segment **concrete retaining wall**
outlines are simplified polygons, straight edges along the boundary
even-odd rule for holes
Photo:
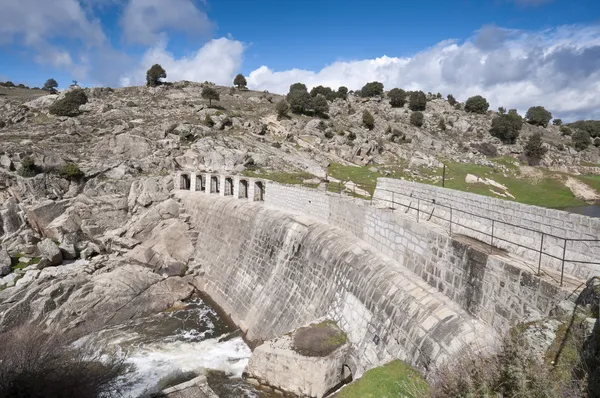
[[[565,273],[584,279],[600,274],[600,266],[574,262],[569,260],[600,262],[600,242],[566,242],[561,238],[578,239],[600,239],[600,219],[561,211],[522,204],[469,193],[396,179],[379,178],[373,201],[382,206],[391,207],[393,201],[401,212],[409,205],[419,208],[420,219],[426,219],[433,212],[434,216],[429,220],[456,234],[462,234],[479,240],[486,243],[491,243],[492,228],[495,238],[493,246],[505,249],[537,264],[540,258],[538,251],[543,247],[542,265],[560,271],[562,266],[563,249],[566,254]],[[460,211],[470,212],[483,217],[497,220],[492,227],[491,220],[466,214]],[[417,210],[411,210],[407,214],[417,219]],[[546,234],[542,242],[542,235],[538,230]],[[453,221],[452,227],[449,221],[451,216]],[[453,207],[452,215],[448,207]]]

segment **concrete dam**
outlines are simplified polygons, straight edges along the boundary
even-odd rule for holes
[[[369,201],[312,189],[244,177],[181,172],[175,176],[175,196],[182,205],[189,224],[197,234],[191,270],[197,275],[203,290],[225,311],[255,345],[283,336],[318,319],[331,319],[344,331],[348,338],[348,348],[340,362],[356,379],[367,370],[395,359],[403,360],[428,374],[440,364],[467,349],[481,350],[491,348],[509,328],[522,321],[546,316],[572,291],[571,286],[594,268],[593,264],[567,267],[562,288],[558,280],[557,265],[548,253],[555,253],[551,238],[547,237],[539,264],[498,231],[507,226],[496,225],[496,243],[485,245],[485,228],[461,221],[456,203],[453,230],[433,219],[434,212],[443,213],[443,199],[450,205],[448,190],[397,180],[380,179],[373,199]],[[389,207],[388,196],[395,191],[398,208]],[[419,207],[412,209],[416,191],[431,198],[419,197]],[[592,233],[600,234],[600,226],[586,221]],[[522,206],[530,211],[538,211],[533,207],[508,202],[508,206]],[[482,202],[494,199],[472,195]],[[570,258],[580,255],[574,250],[569,252]],[[462,225],[471,225],[472,233]]]

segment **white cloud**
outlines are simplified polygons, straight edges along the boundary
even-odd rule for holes
[[[376,59],[334,63],[318,71],[295,69],[283,71],[274,71],[265,65],[251,72],[247,80],[250,88],[286,94],[290,84],[303,81],[309,88],[317,85],[324,85],[336,88],[343,84],[351,89],[358,89],[370,81],[382,81],[387,89],[399,87],[409,90],[421,90],[434,92],[451,93],[460,100],[476,94],[484,95],[494,108],[500,106],[524,110],[533,105],[542,105],[563,118],[586,116],[600,118],[600,55],[600,27],[565,26],[556,29],[533,33],[489,27],[485,27],[473,38],[463,43],[447,41],[422,51],[408,58],[382,57]]]
[[[186,57],[176,58],[166,50],[166,41],[161,41],[145,53],[138,68],[133,71],[122,76],[121,85],[145,84],[145,74],[148,68],[157,62],[167,71],[167,80],[172,81],[186,80],[195,81],[211,81],[221,85],[231,85],[234,77],[240,69],[244,50],[244,44],[236,40],[225,38],[210,40],[195,53]]]
[[[176,30],[188,33],[206,33],[210,31],[211,24],[206,14],[199,10],[192,0],[129,0],[122,17],[121,24],[125,41],[132,43],[147,45],[152,45],[159,41],[166,30]]]

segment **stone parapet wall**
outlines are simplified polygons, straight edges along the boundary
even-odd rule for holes
[[[600,242],[587,242],[567,241],[565,246],[565,239],[600,239],[600,219],[561,211],[522,204],[459,191],[395,179],[379,178],[373,201],[377,204],[386,207],[394,207],[410,216],[420,220],[428,220],[455,234],[465,235],[489,244],[493,233],[494,237],[493,246],[504,249],[536,264],[540,263],[539,249],[543,249],[540,265],[560,271],[563,265],[562,259],[564,250],[567,260],[564,264],[565,273],[580,278],[586,279],[600,273],[600,265],[577,263],[572,260],[600,263]],[[414,209],[407,211],[409,206]]]

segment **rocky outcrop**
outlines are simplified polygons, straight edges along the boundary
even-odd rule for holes
[[[57,245],[50,239],[47,238],[37,244],[37,247],[43,260],[46,260],[42,266],[56,266],[62,263],[63,259],[61,251]]]
[[[3,277],[7,275],[11,272],[11,259],[6,249],[1,246],[0,247],[0,277]]]

